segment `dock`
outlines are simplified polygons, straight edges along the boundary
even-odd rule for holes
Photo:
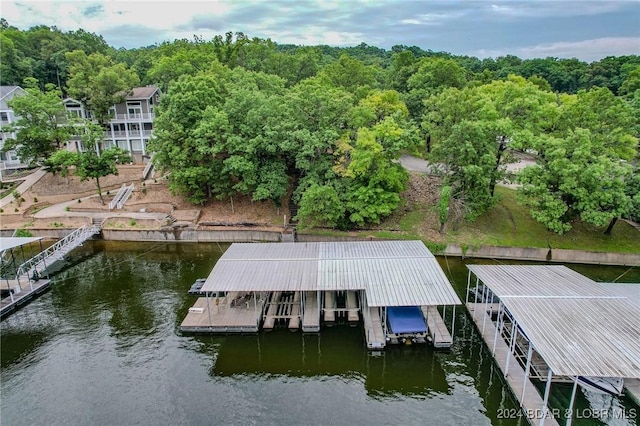
[[[47,290],[51,284],[51,280],[47,279],[40,279],[36,281],[31,281],[27,284],[23,282],[20,287],[21,289],[20,293],[16,293],[15,290],[17,284],[17,280],[3,280],[0,284],[0,288],[6,291],[13,291],[12,296],[4,297],[0,302],[0,318],[7,316],[19,307],[27,303]]]
[[[291,307],[290,316],[288,327],[290,330],[294,331],[300,328],[300,323],[301,321],[300,316],[300,312],[301,292],[295,292],[292,305]]]
[[[278,304],[280,300],[282,292],[276,290],[271,296],[270,302],[269,302],[263,325],[263,329],[268,330],[273,329],[275,325],[278,308]]]
[[[513,394],[519,402],[525,416],[531,424],[536,424],[541,418],[543,404],[543,400],[538,393],[536,389],[529,379],[525,379],[525,372],[516,359],[510,352],[508,345],[502,338],[496,340],[496,345],[493,356]],[[493,347],[494,339],[496,328],[491,318],[490,313],[484,310],[484,304],[478,303],[468,303],[467,307],[479,333],[482,335],[485,343],[489,349]],[[544,420],[544,425],[560,425],[549,412]],[[508,357],[510,358],[509,365],[509,370],[505,372]],[[527,387],[523,399],[522,395],[523,385]]]
[[[357,299],[357,295],[355,291],[346,291],[346,298],[347,320],[351,323],[359,321],[359,311]]]
[[[237,300],[237,295],[230,292],[226,297],[219,298],[213,297],[200,297],[189,311],[182,323],[180,327],[181,331],[198,332],[216,332],[220,333],[245,332],[257,332],[259,327],[265,300],[254,294],[242,304],[232,304],[232,301]]]
[[[324,291],[324,307],[323,314],[324,322],[331,323],[335,322],[336,317],[335,310],[336,306],[335,305],[335,299],[333,291]]]
[[[363,313],[366,343],[368,349],[383,349],[386,345],[385,336],[380,315],[379,308],[375,307],[369,307],[367,311]]]
[[[436,348],[446,349],[451,347],[453,343],[453,339],[445,324],[443,319],[436,306],[421,306],[421,309],[427,322],[428,332],[432,339],[433,345]]]
[[[320,318],[319,303],[316,291],[306,291],[304,297],[304,308],[302,320],[302,332],[319,332],[320,328]]]

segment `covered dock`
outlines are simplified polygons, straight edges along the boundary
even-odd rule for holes
[[[452,305],[451,332],[445,337],[442,326],[428,330],[444,347],[451,346],[456,306],[461,302],[435,258],[421,241],[368,241],[359,242],[269,243],[233,243],[221,257],[202,286],[201,291],[205,293],[205,299],[213,299],[208,295],[236,292],[252,294],[264,302],[248,306],[248,311],[253,308],[256,327],[264,320],[263,328],[269,328],[279,323],[297,327],[301,324],[304,331],[319,331],[322,318],[332,323],[341,312],[350,321],[358,320],[357,309],[364,323],[367,347],[371,349],[385,348],[387,340],[386,307],[407,306],[424,307],[432,316],[436,315],[444,322],[438,310]],[[217,309],[231,309],[228,300],[218,300],[217,305],[199,302],[203,309],[190,311],[180,327],[184,331],[226,332],[226,328],[217,326],[215,318]]]
[[[577,386],[582,377],[595,378],[621,378],[634,384],[640,377],[640,331],[638,324],[640,309],[637,299],[639,287],[633,284],[619,284],[614,286],[598,283],[564,266],[554,265],[468,265],[469,273],[466,302],[474,321],[530,421],[556,423],[559,419],[548,408],[549,394],[553,381],[564,381],[574,384],[569,405],[562,412],[568,413],[566,424],[571,423]],[[539,395],[531,382],[531,377],[546,381],[544,395]],[[472,301],[467,298],[472,288],[474,296]]]
[[[42,251],[42,237],[2,237],[0,240],[0,291],[1,295],[0,304],[0,317],[4,317],[10,314],[18,307],[27,303],[36,296],[40,294],[50,287],[51,281],[46,277],[40,277],[37,272],[31,276],[20,271],[21,267],[29,259],[25,256],[24,248],[32,245],[33,243],[38,242],[39,246],[39,251]]]

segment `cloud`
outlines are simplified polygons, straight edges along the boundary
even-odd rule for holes
[[[527,19],[545,17],[551,18],[576,16],[595,15],[614,12],[629,8],[629,6],[637,7],[637,5],[633,6],[634,2],[626,1],[604,1],[600,0],[582,1],[542,1],[538,0],[534,1],[508,1],[496,2],[490,5],[488,9],[493,16],[498,15],[507,17]]]
[[[636,55],[640,54],[640,42],[638,38],[632,37],[605,37],[602,38],[572,42],[559,42],[522,47],[505,50],[479,50],[475,52],[475,56],[481,57],[493,57],[504,56],[508,54],[516,55],[523,59],[553,57],[564,58],[576,58],[588,62],[596,61],[608,56]]]

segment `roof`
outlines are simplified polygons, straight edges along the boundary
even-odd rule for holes
[[[556,299],[509,297],[503,301],[535,349],[556,374],[572,376],[619,377],[640,378],[640,328],[638,324],[640,310],[622,299],[586,299],[580,298]]]
[[[472,271],[480,280],[489,286],[494,294],[500,298],[512,296],[543,297],[570,297],[574,296],[589,297],[612,297],[611,293],[594,281],[562,265],[467,265],[468,269]]]
[[[0,86],[0,110],[9,110],[7,103],[17,95],[19,94],[23,94],[26,92],[19,86]]]
[[[640,315],[640,304],[627,297],[626,292],[632,292],[630,288],[620,290],[608,285],[597,283],[564,266],[556,265],[468,265],[469,269],[498,297],[511,314],[535,349],[556,374],[570,376],[619,377],[640,378],[640,327],[636,324]]]
[[[365,290],[369,306],[396,306],[453,305],[462,303],[433,255],[420,241],[371,241],[367,242],[264,243],[233,243],[217,262],[203,286],[202,291],[210,292],[223,291],[307,291],[330,290]]]
[[[43,237],[0,237],[0,251],[6,250],[25,245],[29,244],[35,241],[41,240]]]
[[[153,96],[157,92],[159,91],[159,88],[155,86],[146,86],[144,87],[137,87],[132,89],[132,93],[126,97],[127,100],[138,99],[147,99]]]

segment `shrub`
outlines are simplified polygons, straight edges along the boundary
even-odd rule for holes
[[[31,232],[27,230],[23,229],[18,229],[16,232],[16,237],[31,237],[33,236]]]
[[[37,203],[38,201],[37,197],[34,197],[33,200],[34,203]]]
[[[80,203],[82,202],[81,199],[78,199],[77,202]]]
[[[18,208],[15,208],[14,211],[15,212],[17,213],[19,211]]]
[[[66,212],[70,211],[70,207],[68,205],[66,208],[65,206],[65,211],[68,211]]]
[[[129,223],[130,226],[134,226],[136,225],[136,221],[133,219],[131,219]]]

